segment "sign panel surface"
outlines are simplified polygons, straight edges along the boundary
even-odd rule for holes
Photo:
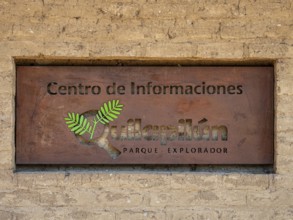
[[[136,66],[122,67],[76,67],[54,66],[18,66],[17,71],[16,130],[16,164],[23,164],[273,164],[273,145],[274,139],[273,112],[274,80],[273,67],[140,67]]]

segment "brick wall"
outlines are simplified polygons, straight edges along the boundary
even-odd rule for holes
[[[150,219],[167,220],[192,219],[293,219],[293,148],[292,144],[293,104],[293,27],[293,2],[289,0],[269,0],[265,1],[249,0],[200,0],[196,1],[188,0],[109,0],[105,1],[99,0],[0,0],[0,129],[1,133],[0,146],[0,219],[100,219],[105,220],[136,219]],[[138,171],[134,172],[90,171],[35,171],[15,172],[14,156],[15,62],[29,58],[41,64],[60,62],[88,61],[117,59],[152,60],[166,62],[179,60],[186,62],[215,62],[219,63],[236,62],[275,62],[276,85],[275,102],[276,115],[275,174],[256,174],[240,172],[162,172]]]

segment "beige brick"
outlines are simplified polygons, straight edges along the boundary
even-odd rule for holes
[[[285,190],[283,191],[293,192],[293,183],[292,185],[293,180],[293,176],[291,175],[275,175],[272,182],[273,188],[274,186],[276,190],[280,190],[281,191]]]
[[[46,42],[45,45],[46,49],[44,51],[43,55],[48,56],[66,57],[70,56],[71,58],[83,56],[92,58],[96,58],[101,56],[106,57],[110,57],[123,56],[123,55],[131,57],[136,56],[145,56],[145,49],[140,46],[142,45],[138,42],[124,44],[114,45],[108,42],[106,43],[102,42],[85,44],[78,42],[79,43],[71,42]],[[55,49],[58,48],[58,50]]]
[[[17,207],[17,209],[12,209],[7,213],[10,213],[12,217],[11,219],[37,220],[42,219],[52,219],[56,220],[73,219],[79,219],[100,220],[114,220],[115,218],[115,213],[109,212],[111,211],[97,210],[89,209],[83,208],[83,209],[76,207],[61,206],[59,207],[48,207],[36,206],[32,211],[32,207]]]
[[[293,211],[292,206],[290,208],[290,206],[288,207],[284,207],[276,208],[272,217],[272,219],[277,220],[292,219],[293,216],[292,211]]]
[[[47,208],[47,210],[42,208],[43,207],[34,207],[34,209],[32,212],[32,207],[25,207],[27,208],[20,207],[16,207],[18,208],[10,209],[9,210],[10,215],[11,213],[11,218],[9,219],[16,219],[29,220],[46,219],[47,213],[50,213],[50,209]],[[56,216],[55,220],[56,219],[61,219]]]
[[[162,53],[163,54],[168,54],[168,57],[191,57],[196,56],[197,52],[197,45],[194,44],[190,42],[182,42],[180,43],[149,43],[148,45],[147,43],[145,56],[150,57],[160,57]]]
[[[4,119],[2,119],[2,124],[0,126],[0,133],[1,131],[3,135],[4,134],[0,141],[0,152],[9,152],[13,152],[14,138],[14,134],[12,133],[13,129],[13,125],[12,127],[11,123],[4,121]],[[3,153],[5,154],[7,153]]]
[[[60,187],[58,188],[42,189],[38,190],[40,197],[40,202],[44,205],[48,206],[53,205],[57,205],[57,206],[69,204],[76,206],[86,207],[90,207],[94,208],[99,207],[104,209],[110,207],[122,207],[129,208],[138,207],[141,205],[143,197],[139,191],[120,189],[108,188],[93,188],[95,189],[80,188],[80,186],[76,186],[75,188],[63,188],[62,192],[60,192]]]
[[[293,159],[291,155],[287,156],[288,155],[282,156],[284,155],[278,155],[277,154],[275,163],[276,169],[276,173],[279,174],[285,174],[289,175],[290,173],[292,176],[293,170],[292,171],[293,164]]]
[[[2,135],[1,139],[0,140],[0,153],[2,156],[0,161],[1,167],[0,165],[0,169],[12,169],[14,161],[13,156],[14,152],[13,144],[14,146],[14,132],[13,134],[14,126],[13,124],[14,120],[14,112],[13,108],[14,108],[12,97],[15,97],[10,94],[0,94],[0,122],[1,120],[0,127],[0,131]]]
[[[69,190],[64,190],[60,191],[60,188],[52,188],[52,190],[39,190],[40,194],[40,204],[44,206],[51,207],[66,206],[69,204],[72,206],[77,206],[81,204],[84,204],[84,199],[81,195],[81,200],[79,201],[74,198],[76,198],[76,194]],[[88,204],[95,204],[97,203],[93,202],[92,197],[89,197],[88,203],[89,201],[90,203]],[[82,195],[85,195],[83,192]],[[86,207],[90,207],[88,206],[83,206]],[[93,196],[95,195],[90,195]]]
[[[292,128],[290,126],[290,122],[292,122],[293,118],[289,116],[283,116],[283,117],[277,120],[277,125],[278,133],[276,134],[277,140],[279,140],[281,144],[283,143],[290,144],[290,143],[292,140]]]
[[[176,19],[173,23],[175,24],[166,26],[166,39],[170,39],[172,43],[173,42],[186,42],[184,41],[192,42],[202,40],[206,40],[214,38],[217,38],[219,33],[220,24],[218,20],[217,20],[195,19],[189,18],[191,19]]]
[[[62,187],[65,185],[58,183],[63,182],[68,180],[65,180],[65,175],[61,173],[49,173],[45,172],[41,173],[37,172],[38,173],[32,172],[19,172],[14,175],[15,179],[16,177],[18,188],[24,189],[32,187],[32,188],[37,189],[59,187],[57,186]]]
[[[118,45],[115,45],[107,43],[97,43],[92,45],[89,50],[89,56],[92,57],[96,57],[103,56],[110,57],[121,56],[121,52],[123,54],[123,50],[126,54],[125,49],[127,50],[127,55],[131,57],[132,56],[139,56],[139,53],[141,56],[144,52],[142,54],[139,48],[140,48],[140,44],[138,43],[130,44],[130,43]]]
[[[272,58],[277,59],[282,57],[286,57],[288,56],[289,46],[288,46],[284,44],[275,43],[272,43],[268,44],[248,44],[249,50],[249,57],[256,58]]]
[[[290,142],[291,137],[287,135],[291,133],[291,129],[290,125],[292,124],[293,119],[291,111],[287,112],[288,111],[284,111],[280,112],[276,112],[278,113],[276,114],[278,118],[276,120],[276,128],[278,132],[276,135],[276,136],[278,141],[282,141],[277,143],[282,143],[283,139],[285,140],[283,141],[289,140]],[[278,140],[279,139],[280,137],[280,140]]]
[[[88,56],[89,54],[89,47],[81,42],[51,42],[49,41],[44,43],[44,49],[41,53],[45,56],[62,57],[66,57],[71,56],[69,57]]]
[[[293,145],[292,140],[293,138],[291,138],[288,140],[288,135],[285,136],[287,137],[280,137],[279,135],[277,141],[280,140],[280,142],[283,141],[281,142],[283,143],[278,143],[278,145],[275,151],[276,153],[277,160],[278,158],[279,160],[278,156],[293,156]],[[290,134],[290,138],[292,136],[292,134]]]
[[[136,207],[140,207],[143,201],[143,195],[139,192],[141,191],[129,190],[123,190],[123,188],[119,189],[121,190],[111,190],[103,191],[95,196],[98,204],[102,207],[122,207],[127,208]]]
[[[125,187],[129,186],[129,183],[124,185],[120,185],[120,179],[122,179],[129,182],[134,182],[133,180],[129,179],[128,175],[124,175],[126,176],[110,173],[89,173],[85,174],[81,174],[82,179],[81,180],[81,186],[84,187],[97,188],[97,189],[106,187],[110,187],[114,189],[118,189],[121,187]]]
[[[1,192],[0,201],[2,207],[15,207],[30,206],[34,206],[40,203],[40,195],[38,192],[27,190],[28,189],[22,190],[16,189],[15,191],[9,192]]]
[[[282,75],[282,76],[277,78],[276,85],[276,90],[278,97],[278,101],[285,97],[287,96],[285,95],[293,95],[292,92],[291,86],[293,83],[293,75],[288,75],[286,76]],[[284,110],[288,110],[282,107],[280,109]]]
[[[4,93],[13,94],[15,89],[15,79],[14,72],[10,71],[1,71],[0,69],[0,93]]]
[[[0,173],[1,178],[0,179],[0,191],[4,191],[11,190],[17,188],[17,181],[12,171],[10,170],[6,171],[8,170],[1,170]]]
[[[104,42],[108,39],[115,39],[115,35],[118,28],[119,30],[119,24],[122,22],[117,23],[113,23],[109,18],[95,19],[87,19],[81,18],[77,20],[75,18],[71,18],[62,24],[58,23],[54,25],[50,24],[50,28],[57,34],[51,38],[51,42],[59,42],[57,43],[66,42],[71,42],[72,44],[77,43],[81,44],[85,44],[85,38],[87,42]]]
[[[81,219],[98,220],[98,219],[105,220],[116,220],[115,213],[102,211],[98,211],[96,212],[92,210],[85,210],[80,208],[76,210],[73,210],[68,214],[69,218],[74,219]],[[54,216],[53,214],[52,216]]]
[[[238,209],[223,209],[217,210],[220,214],[219,213],[220,218],[218,219],[224,219],[222,220],[229,219],[245,220],[249,219],[253,220],[268,219],[274,219],[274,211],[270,209],[263,209],[252,207],[246,208],[248,207],[242,207]]]
[[[122,1],[124,2],[118,1],[114,1],[110,2],[106,2],[103,4],[97,6],[95,11],[101,16],[101,15],[108,16],[115,19],[123,19],[128,18],[132,19],[136,17],[141,17],[142,15],[143,8],[147,8],[145,7],[147,3],[142,4],[141,5],[139,1],[132,2]]]
[[[277,97],[277,101],[286,99],[286,95],[292,95],[293,91],[291,86],[293,82],[293,64],[292,60],[286,59],[288,60],[283,60],[276,62],[275,69],[276,80],[275,78]],[[282,104],[283,103],[278,103],[277,108],[279,110],[283,112],[291,111],[293,109],[291,108],[284,108]]]
[[[11,24],[10,30],[13,34],[10,35],[12,36],[6,37],[2,40],[10,40],[6,43],[9,44],[12,40],[15,41],[21,41],[24,46],[25,44],[29,47],[29,41],[33,42],[36,41],[41,41],[45,36],[45,32],[49,29],[51,29],[50,26],[45,26],[46,24],[39,23],[28,21],[27,22],[25,17],[23,23],[14,24],[16,23]]]
[[[192,15],[207,19],[216,19],[222,18],[220,19],[227,18],[233,18],[239,15],[239,1],[235,0],[230,0],[229,2],[222,0],[218,0],[220,1],[198,1],[194,4],[192,4],[193,8],[194,8],[194,12]]]
[[[196,208],[188,207],[191,209],[181,209],[174,211],[175,210],[170,210],[170,212],[168,212],[167,217],[166,219],[171,220],[191,220],[210,219],[219,219],[219,213],[214,210],[211,208]]]
[[[43,52],[44,51],[43,42],[39,41],[3,41],[1,42],[0,43],[0,56],[7,55],[9,54],[11,56],[37,56]]]
[[[40,204],[46,206],[50,207],[51,206],[65,206],[70,203],[73,206],[86,206],[87,203],[90,206],[94,206],[96,203],[96,198],[95,200],[96,193],[94,193],[90,190],[64,189],[61,193],[60,191],[60,187],[59,189],[53,188],[49,189],[44,189],[36,191],[40,194]]]
[[[192,6],[188,5],[189,4],[184,5],[176,4],[148,4],[147,7],[142,7],[139,14],[139,17],[146,18],[152,18],[157,17],[155,18],[160,19],[172,18],[175,16],[174,15],[179,18],[183,18],[188,14],[192,13]]]
[[[25,0],[20,3],[21,4],[17,4],[14,2],[4,1],[2,4],[3,7],[5,7],[7,15],[9,12],[10,14],[20,16],[20,17],[25,16],[32,16],[34,15],[34,11],[39,10],[41,10],[42,6],[42,2],[40,2],[36,0]]]
[[[283,38],[288,39],[292,38],[292,32],[289,27],[290,27],[291,22],[286,20],[280,20],[260,19],[255,19],[247,20],[244,18],[240,19],[232,20],[224,20],[221,24],[220,34],[223,39],[237,39],[235,38],[241,39],[270,38]]]
[[[150,174],[146,175],[142,174],[136,174],[138,173],[134,174],[129,174],[119,175],[119,187],[122,188],[129,188],[129,186],[134,187],[134,185],[137,190],[143,190],[162,191],[169,191],[170,189],[170,176],[169,176],[165,174],[158,175],[160,174]]]
[[[261,4],[264,2],[258,1],[249,0],[245,1],[241,1],[240,3],[240,7],[243,7],[246,15],[250,17],[257,17],[262,16],[268,18],[272,18],[272,15],[274,15],[278,14],[278,17],[282,17],[289,18],[290,16],[291,5],[291,1],[290,0],[278,1],[270,0],[265,3],[267,4]]]
[[[8,219],[6,220],[11,219],[13,218],[11,217],[13,217],[11,212],[7,211],[4,211],[0,210],[0,219]]]
[[[248,206],[259,207],[280,207],[284,204],[292,204],[293,200],[293,192],[279,191],[274,192],[268,191],[261,191],[257,192],[248,192],[247,195],[247,204]]]
[[[220,190],[220,199],[218,205],[226,206],[242,206],[246,204],[246,191],[244,190],[231,190],[227,189],[229,190]]]
[[[270,191],[266,190],[265,191],[255,192],[255,191],[247,193],[247,204],[248,206],[257,207],[270,207],[272,205],[273,199],[273,195]]]
[[[14,96],[10,94],[4,93],[6,94],[0,94],[0,117],[2,123],[6,123],[6,125],[11,125],[12,119],[13,119],[13,115],[12,115],[14,111]]]
[[[208,190],[217,189],[217,188],[222,186],[222,175],[212,174],[197,174],[191,173],[189,174],[181,174],[173,175],[171,179],[170,177],[171,185],[171,189],[182,190],[200,190],[198,189],[204,190]]]
[[[199,44],[198,47],[198,51],[197,55],[198,57],[207,58],[225,58],[230,59],[228,58],[237,59],[243,58],[243,44],[237,43],[210,43],[208,44]]]
[[[168,192],[162,193],[153,192],[146,195],[146,198],[149,198],[151,206],[157,207],[168,206],[177,207],[192,206],[196,206],[200,204],[204,204],[204,206],[216,206],[220,205],[227,206],[237,206],[246,204],[246,191],[236,190],[232,191],[226,190],[202,190],[200,189],[198,190],[191,191],[187,190],[178,190],[167,193]]]
[[[13,26],[12,24],[6,22],[2,24],[1,25],[0,31],[1,30],[0,40],[6,40],[10,38],[11,34],[11,31],[12,33],[14,27]]]
[[[223,183],[222,187],[226,189],[237,190],[246,190],[250,189],[255,190],[259,190],[268,189],[269,185],[269,175],[261,174],[262,175],[256,174],[228,174],[230,175],[225,175],[223,178]]]
[[[81,173],[67,172],[65,172],[63,178],[62,176],[58,176],[58,187],[75,188],[81,185],[82,181],[82,177]]]
[[[174,198],[174,195],[171,195],[168,191],[166,192],[159,192],[147,193],[146,197],[144,197],[148,199],[146,200],[149,201],[149,205],[151,206],[160,207],[168,205],[171,205]]]
[[[0,149],[0,159],[1,157],[0,164],[0,170],[14,169],[14,165],[15,161],[14,160],[14,156],[12,151],[1,151]]]
[[[260,37],[264,37],[264,33],[266,29],[266,21],[259,21],[243,19],[238,19],[234,20],[226,20],[221,23],[221,25],[220,34],[223,39],[250,39]]]
[[[165,220],[165,214],[159,211],[145,211],[147,210],[141,211],[137,211],[127,210],[117,214],[117,220],[125,220],[123,219],[132,220],[145,220],[143,219],[150,220]]]
[[[293,52],[293,39],[288,39],[290,40],[286,40],[285,39],[284,44],[288,45],[288,54],[287,52],[288,55],[287,56],[291,58],[292,58]],[[292,61],[291,63],[291,67],[290,67],[292,71]]]
[[[293,75],[293,60],[292,58],[290,59],[280,59],[275,62],[275,72],[277,79],[281,77],[282,79],[283,75],[285,77],[287,77],[287,75]]]
[[[8,54],[0,56],[0,65],[1,69],[0,67],[1,73],[2,71],[5,72],[13,72],[15,69],[14,64],[15,66],[14,61],[14,59]]]

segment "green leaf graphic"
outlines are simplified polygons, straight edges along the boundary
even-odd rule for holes
[[[96,128],[98,122],[105,125],[112,121],[113,121],[118,118],[118,116],[122,110],[123,106],[123,105],[119,103],[119,100],[114,100],[106,102],[105,102],[98,111],[93,121],[93,127],[91,124],[83,115],[79,115],[78,113],[68,113],[68,117],[64,118],[67,125],[69,129],[77,135],[82,135],[86,133],[87,131],[90,135],[90,139],[91,139],[95,136],[94,135]]]
[[[118,116],[122,110],[123,105],[121,104],[119,104],[119,100],[113,100],[106,103],[104,103],[101,107],[97,114],[96,115],[97,121],[98,121],[103,124],[107,124],[111,121],[113,121],[118,118]]]
[[[86,118],[82,115],[81,116],[77,113],[68,113],[68,117],[66,118],[64,118],[69,129],[73,132],[78,135],[82,135],[86,132],[90,132],[92,129],[92,127]]]

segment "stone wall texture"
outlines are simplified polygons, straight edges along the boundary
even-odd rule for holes
[[[293,219],[293,83],[293,0],[106,0],[0,0],[0,132],[0,220],[13,219],[74,219],[129,220],[150,219],[154,220],[205,219],[261,219]],[[275,170],[273,174],[254,174],[250,172],[218,172],[180,172],[165,171],[161,172],[140,170],[136,171],[115,171],[61,170],[50,171],[44,170],[20,171],[16,172],[14,159],[15,99],[15,65],[21,60],[31,59],[42,64],[74,62],[93,62],[97,60],[146,60],[168,62],[185,62],[248,63],[267,62],[274,63],[276,80],[275,103]]]

